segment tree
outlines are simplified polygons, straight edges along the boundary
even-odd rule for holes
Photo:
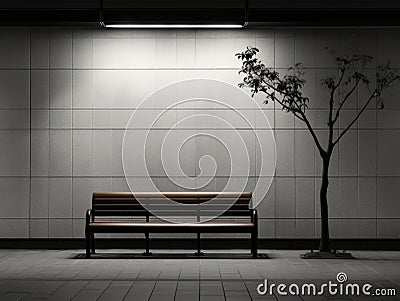
[[[310,99],[302,93],[303,88],[306,82],[304,78],[305,71],[300,62],[288,69],[288,74],[282,75],[273,69],[265,66],[257,57],[258,49],[250,46],[243,52],[235,54],[242,64],[239,74],[244,74],[243,82],[238,86],[251,88],[252,96],[259,93],[265,94],[265,103],[271,101],[280,105],[282,110],[293,115],[305,124],[312,137],[322,161],[321,187],[319,196],[321,213],[321,233],[319,249],[319,257],[322,253],[331,254],[329,233],[328,204],[327,194],[329,183],[329,169],[333,151],[343,137],[348,132],[371,103],[376,102],[378,108],[383,109],[382,93],[400,79],[396,70],[391,67],[390,63],[376,67],[375,78],[370,80],[366,69],[373,59],[371,56],[357,54],[336,56],[337,76],[329,76],[322,80],[321,84],[329,93],[328,101],[329,105],[327,117],[328,137],[326,145],[322,145],[309,119],[307,112]],[[359,86],[366,86],[369,92],[362,105],[355,114],[352,120],[336,135],[334,129],[343,108]]]

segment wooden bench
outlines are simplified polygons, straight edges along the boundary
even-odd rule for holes
[[[243,192],[239,193],[231,192],[220,193],[216,192],[177,192],[143,193],[117,192],[94,192],[92,198],[92,208],[87,210],[85,231],[86,243],[86,257],[90,258],[91,252],[95,254],[95,233],[144,233],[146,240],[146,250],[145,254],[149,255],[149,233],[197,233],[197,254],[201,255],[200,244],[200,233],[251,233],[251,252],[253,257],[257,257],[257,245],[258,227],[257,210],[249,208],[252,192]],[[157,206],[157,210],[163,209],[171,216],[179,215],[181,217],[196,216],[198,220],[189,222],[167,222],[158,218],[146,208],[151,208],[152,205]],[[166,202],[165,197],[184,206],[184,210],[177,212],[176,208],[170,204],[162,207]],[[212,217],[212,214],[221,215],[217,218],[202,222],[207,216]],[[145,199],[145,207],[142,205]]]

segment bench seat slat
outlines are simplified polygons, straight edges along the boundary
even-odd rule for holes
[[[203,233],[230,232],[230,231],[244,233],[250,233],[254,226],[252,223],[147,223],[109,222],[95,222],[88,225],[95,232],[131,232],[140,233],[147,232],[154,233],[152,232],[165,233],[195,233],[199,232]]]
[[[118,215],[121,213],[125,213],[125,215],[132,216],[138,215],[142,216],[144,212],[145,213],[151,215],[147,210],[140,209],[136,210],[129,210],[111,209],[108,209],[104,210],[94,210],[94,216],[100,215],[103,216],[107,214],[112,215]]]
[[[122,199],[120,198],[108,198],[106,199],[95,199],[94,202],[97,205],[120,204],[118,205],[130,205],[153,204],[160,204],[158,205],[170,204],[166,202],[170,200],[179,204],[196,205],[196,204],[200,205],[204,204],[205,205],[231,204],[240,205],[249,205],[249,199],[214,199],[210,201],[210,199],[168,199],[168,200],[160,198],[150,199],[140,199],[140,200],[129,198]]]
[[[164,204],[148,203],[143,205],[139,204],[114,204],[111,202],[107,204],[95,204],[91,207],[95,210],[106,210],[110,209],[131,210],[138,210],[143,209],[141,210],[152,209],[169,210],[174,211],[183,209],[184,210],[223,210],[221,209],[228,210],[248,210],[250,209],[248,204],[239,204],[241,205],[233,204],[235,205],[227,204],[185,204],[175,206],[173,205]]]
[[[200,212],[193,210],[181,210],[177,212],[169,210],[161,211],[163,210],[158,210],[156,215],[163,216],[221,216],[248,216],[250,215],[248,210],[226,211],[222,213],[218,211],[208,210],[204,210]],[[152,213],[144,210],[140,211],[126,210],[101,210],[95,212],[95,216],[146,216],[148,215],[153,217]]]
[[[176,199],[183,198],[187,198],[191,199],[196,198],[246,198],[251,199],[251,192],[244,192],[240,193],[234,192],[224,192],[220,193],[216,192],[165,192],[161,193],[155,192],[141,192],[133,194],[129,192],[94,192],[93,197],[98,199],[103,198],[133,198],[137,197],[146,198],[162,198],[166,197]]]

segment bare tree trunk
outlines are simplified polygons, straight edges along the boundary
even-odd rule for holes
[[[328,205],[327,195],[329,182],[329,167],[331,156],[330,152],[322,157],[323,165],[322,174],[322,178],[320,192],[320,198],[321,220],[321,237],[320,242],[319,251],[324,252],[330,252],[329,224]]]

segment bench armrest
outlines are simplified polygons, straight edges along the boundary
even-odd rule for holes
[[[250,209],[251,213],[251,221],[257,228],[258,224],[258,217],[257,210],[255,209]]]
[[[90,225],[88,224],[93,220],[92,209],[88,209],[86,212],[86,225]]]

